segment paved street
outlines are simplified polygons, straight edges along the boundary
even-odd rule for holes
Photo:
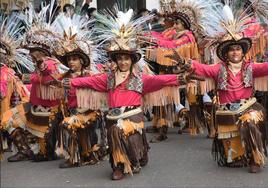
[[[93,166],[87,166],[69,169],[59,169],[58,166],[63,160],[48,162],[35,163],[30,161],[15,163],[8,163],[5,161],[1,163],[1,187],[23,187],[27,188],[44,187],[90,187],[94,188],[103,187],[230,187],[268,187],[268,169],[264,168],[261,174],[249,174],[246,168],[240,168],[234,169],[218,167],[216,163],[212,160],[211,153],[211,140],[205,138],[205,134],[195,137],[191,137],[188,135],[180,135],[176,134],[176,129],[169,129],[169,139],[164,142],[156,144],[150,144],[151,148],[149,155],[150,159],[149,163],[146,167],[142,169],[141,173],[133,176],[128,175],[123,181],[110,181],[111,170],[108,161],[104,161],[97,165]],[[148,134],[148,138],[152,138],[152,134]]]

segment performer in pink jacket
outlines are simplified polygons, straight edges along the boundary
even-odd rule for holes
[[[64,80],[65,87],[77,88],[77,92],[82,89],[90,88],[100,92],[106,92],[109,110],[107,117],[107,131],[110,159],[111,166],[113,170],[112,177],[113,180],[119,180],[123,178],[125,173],[139,173],[142,166],[146,165],[148,161],[148,151],[149,147],[147,141],[144,129],[143,112],[142,106],[144,105],[145,95],[151,92],[157,91],[166,86],[178,86],[180,81],[179,75],[162,75],[156,76],[143,73],[139,66],[141,57],[137,41],[137,35],[140,31],[142,21],[131,22],[124,20],[124,17],[132,17],[133,12],[131,9],[126,13],[120,12],[116,13],[121,17],[118,19],[113,19],[116,17],[103,16],[106,20],[96,20],[108,27],[98,28],[103,37],[109,32],[111,37],[107,45],[107,50],[112,61],[116,63],[117,67],[114,72],[111,70],[107,73],[99,75],[80,78],[76,78],[69,80]],[[105,24],[114,23],[114,28],[112,29]],[[139,19],[146,21],[150,16]],[[138,23],[138,25],[133,26],[132,23]],[[158,95],[157,101],[161,100]],[[124,21],[124,24],[120,24]]]
[[[239,19],[235,17],[223,17],[227,19],[220,19],[221,24],[217,25],[216,30],[220,27],[227,32],[215,33],[218,44],[216,51],[218,58],[222,61],[213,65],[206,65],[193,60],[181,67],[196,74],[211,79],[207,81],[208,90],[213,89],[217,89],[218,105],[216,115],[217,132],[213,144],[212,152],[219,165],[224,166],[235,167],[250,166],[249,171],[253,173],[259,172],[261,168],[264,164],[267,153],[266,147],[267,141],[267,128],[268,130],[266,115],[264,108],[259,104],[253,96],[254,89],[263,90],[268,90],[268,62],[258,63],[246,60],[245,56],[249,51],[252,45],[252,39],[243,36],[243,27],[233,27],[237,24],[243,25],[249,23],[244,14]],[[221,16],[233,13],[233,11],[228,5],[224,5]],[[222,12],[218,9],[217,13]],[[239,30],[236,28],[242,28]]]

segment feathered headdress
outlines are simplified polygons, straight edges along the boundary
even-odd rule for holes
[[[25,48],[30,49],[37,49],[41,50],[47,54],[49,56],[51,56],[56,51],[60,51],[62,50],[59,45],[60,38],[56,34],[56,29],[53,23],[58,12],[58,7],[55,1],[56,0],[52,0],[51,4],[48,5],[42,8],[40,12],[38,13],[35,12],[33,7],[30,3],[29,7],[29,11],[28,9],[25,14],[25,19],[24,19],[28,29],[26,34],[25,39],[23,44]]]
[[[93,30],[89,28],[91,28],[93,21],[80,16],[76,14],[71,17],[65,16],[64,14],[60,14],[55,22],[55,26],[62,39],[61,41],[61,45],[64,51],[58,51],[57,56],[61,58],[62,62],[67,66],[67,57],[71,55],[77,55],[82,58],[84,67],[88,67],[91,63],[91,71],[94,67],[100,60],[105,61],[104,55],[104,51],[102,50],[96,45],[94,43],[92,35],[93,35]]]
[[[218,57],[223,61],[227,60],[225,56],[229,46],[235,44],[239,44],[242,48],[245,55],[251,47],[252,43],[250,38],[246,38],[243,33],[248,26],[251,21],[251,14],[248,14],[246,10],[244,10],[242,6],[235,8],[235,4],[226,1],[225,5],[215,6],[212,11],[208,18],[211,20],[207,25],[205,29],[206,33],[211,39],[210,44],[218,44],[216,52]]]
[[[160,12],[164,14],[169,13],[173,13],[176,9],[176,1],[174,0],[160,0]]]
[[[115,6],[113,11],[108,10],[103,13],[98,13],[94,16],[99,25],[96,29],[96,33],[99,34],[98,40],[102,44],[106,44],[106,48],[112,60],[115,60],[115,55],[119,53],[126,53],[131,55],[134,59],[135,63],[139,61],[141,57],[141,44],[145,42],[143,34],[144,29],[144,25],[148,21],[153,18],[153,15],[148,15],[137,18],[134,18],[134,13],[132,9],[130,9],[126,12],[119,11],[117,6]]]
[[[31,72],[34,71],[35,68],[28,54],[27,50],[21,48],[20,46],[23,40],[23,34],[25,33],[25,29],[26,29],[21,19],[20,18],[20,14],[12,14],[8,17],[4,16],[4,14],[0,14],[0,24],[1,22],[0,31],[1,35],[0,36],[0,47],[1,63],[5,64],[10,67],[15,68],[21,73],[26,69]]]
[[[197,35],[203,35],[203,32],[204,28],[209,21],[208,16],[209,13],[210,14],[212,6],[216,6],[220,3],[214,0],[178,0],[176,4],[176,10],[173,14],[174,19],[180,19],[184,24],[186,28],[190,30]]]
[[[259,20],[260,21],[266,23],[264,24],[268,24],[268,0],[248,0],[248,2],[247,6]]]

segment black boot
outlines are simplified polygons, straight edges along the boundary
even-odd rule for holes
[[[34,155],[32,150],[31,150],[29,146],[26,138],[22,129],[18,128],[11,134],[11,137],[15,146],[17,147],[18,151],[18,153],[12,156],[11,156],[7,159],[9,163],[10,162],[15,162],[27,160],[32,160]]]

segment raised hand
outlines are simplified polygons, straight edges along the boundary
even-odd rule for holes
[[[195,74],[194,69],[190,69],[192,70],[188,71],[187,75],[186,73],[186,78],[187,82],[190,82],[192,80],[205,81],[205,78],[197,75]]]
[[[65,78],[62,80],[62,84],[65,89],[70,89],[71,87],[71,82],[70,78]]]
[[[166,58],[169,58],[174,62],[180,67],[184,65],[185,63],[185,59],[181,57],[179,53],[174,49],[172,49],[173,53],[174,54],[169,55],[165,55]]]

